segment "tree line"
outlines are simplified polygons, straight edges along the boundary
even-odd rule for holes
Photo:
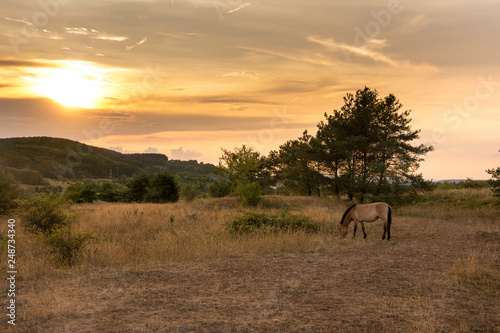
[[[433,150],[432,146],[412,143],[419,138],[420,130],[413,130],[410,125],[410,110],[402,110],[402,105],[393,94],[380,98],[377,91],[366,87],[344,97],[344,105],[330,114],[325,113],[323,120],[318,123],[316,135],[312,135],[305,131],[299,138],[287,141],[267,156],[262,156],[251,147],[243,146],[232,151],[224,149],[218,166],[219,172],[227,177],[231,183],[231,191],[237,194],[254,183],[259,184],[262,190],[273,188],[289,194],[312,195],[330,194],[337,196],[345,195],[350,200],[361,202],[376,200],[392,202],[399,201],[431,186],[417,171],[424,155]]]
[[[91,202],[98,200],[113,202],[174,202],[181,198],[190,201],[197,197],[221,197],[231,194],[238,194],[244,204],[257,205],[263,193],[275,193],[289,195],[323,195],[344,196],[357,202],[376,201],[399,203],[413,200],[420,191],[434,189],[434,183],[424,180],[422,174],[417,172],[424,155],[433,150],[432,146],[412,143],[419,138],[420,130],[412,130],[409,110],[402,110],[403,106],[393,94],[380,98],[377,91],[366,87],[344,97],[344,104],[340,109],[324,114],[324,119],[317,124],[317,132],[313,135],[305,131],[296,139],[287,141],[264,157],[246,144],[232,150],[223,148],[218,167],[193,161],[169,161],[163,172],[139,174],[110,181],[86,181],[69,185],[63,195],[74,202]],[[22,191],[12,175],[0,171],[0,213],[13,208]],[[500,196],[500,168],[486,170],[493,177],[489,182],[496,196]],[[62,187],[36,190],[63,193]],[[468,180],[462,185],[468,187],[479,186],[474,181]]]

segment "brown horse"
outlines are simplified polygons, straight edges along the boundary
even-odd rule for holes
[[[364,222],[372,222],[380,218],[384,223],[384,232],[382,238],[383,241],[387,234],[387,240],[391,239],[390,238],[391,214],[391,207],[387,203],[381,202],[366,204],[355,204],[349,207],[344,213],[340,222],[341,232],[341,237],[346,237],[349,225],[354,220],[354,232],[353,239],[356,233],[358,222],[361,224],[362,229],[365,239],[367,236],[364,226]]]

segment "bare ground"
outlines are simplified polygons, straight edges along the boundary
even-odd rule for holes
[[[41,278],[30,283],[19,281],[19,316],[16,331],[25,332],[330,332],[500,332],[500,306],[498,289],[492,294],[490,289],[464,287],[450,270],[457,261],[475,251],[493,253],[499,264],[500,233],[450,221],[434,220],[410,217],[395,218],[393,229],[393,237],[390,242],[379,241],[383,227],[376,223],[368,229],[368,239],[327,240],[308,252],[256,255],[240,257],[141,266],[137,265],[118,269],[104,268],[64,271],[52,279]],[[29,309],[23,305],[23,299],[31,298]],[[38,300],[34,307],[33,297]]]

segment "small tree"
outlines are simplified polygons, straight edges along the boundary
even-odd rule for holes
[[[149,185],[148,192],[145,198],[147,202],[160,203],[171,202],[175,202],[179,200],[179,189],[172,175],[165,173],[163,174],[158,174],[151,177]]]
[[[232,190],[235,191],[238,185],[250,183],[256,181],[259,170],[260,154],[250,147],[247,147],[243,144],[241,148],[236,148],[232,151],[222,148],[223,154],[220,158],[218,169],[220,173],[228,178],[232,185]]]
[[[134,202],[143,202],[149,190],[150,178],[147,174],[141,174],[134,177],[127,183],[128,191],[128,197],[129,201]]]

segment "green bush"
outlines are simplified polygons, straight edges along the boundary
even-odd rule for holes
[[[173,176],[167,173],[163,173],[150,176],[150,181],[149,185],[148,192],[145,197],[145,201],[155,203],[177,202],[179,199],[179,189],[175,180]]]
[[[444,190],[449,190],[456,189],[457,187],[455,183],[446,181],[441,183],[437,186],[437,189]]]
[[[50,248],[50,252],[56,257],[59,262],[65,265],[72,266],[77,263],[81,257],[82,251],[94,238],[93,233],[89,231],[79,232],[75,231],[74,223],[76,216],[71,210],[71,204],[55,196],[36,196],[32,200],[24,202],[20,215],[27,231],[39,236],[43,241]]]
[[[54,230],[52,233],[45,235],[44,240],[45,243],[50,246],[50,250],[52,253],[61,264],[69,266],[73,266],[78,263],[81,258],[82,250],[95,238],[92,232],[88,231],[82,232],[74,232],[72,224],[65,227]]]
[[[500,198],[500,167],[499,167],[495,169],[490,169],[486,170],[487,173],[491,175],[492,179],[488,181],[490,185],[492,188],[493,193],[496,197]]]
[[[16,207],[16,200],[20,194],[20,188],[18,184],[11,175],[6,174],[0,169],[0,215]]]
[[[230,194],[232,185],[230,181],[225,179],[220,179],[218,180],[214,180],[212,184],[209,187],[208,191],[210,196],[213,197],[217,198],[224,197]]]
[[[239,194],[243,205],[248,206],[252,206],[254,207],[258,205],[261,200],[261,188],[259,184],[255,182],[251,183],[245,184],[239,184],[237,188],[236,193]]]
[[[97,199],[97,193],[96,189],[93,185],[89,183],[85,184],[81,183],[74,183],[69,185],[65,192],[65,197],[75,203],[91,203]]]
[[[26,230],[34,234],[49,234],[54,231],[70,224],[74,217],[69,212],[69,203],[55,196],[42,196],[38,195],[29,200],[22,203],[21,211],[20,215]]]
[[[315,233],[320,231],[320,227],[309,217],[304,215],[295,215],[285,212],[277,214],[271,214],[251,212],[245,212],[243,215],[237,216],[226,223],[225,228],[229,233],[241,235],[251,233],[262,233],[260,234],[276,233],[280,231],[286,231],[290,232],[303,231],[310,233]]]
[[[194,201],[198,193],[194,185],[184,185],[181,190],[180,195],[186,202],[190,202]]]
[[[128,201],[135,202],[146,202],[157,203],[176,202],[179,198],[179,188],[173,176],[167,173],[160,173],[158,174],[142,174],[135,176],[127,183]]]
[[[481,181],[473,180],[470,178],[468,178],[464,181],[462,181],[457,184],[457,188],[462,189],[468,189],[472,188],[473,189],[485,188],[489,188],[490,186],[487,181]]]

